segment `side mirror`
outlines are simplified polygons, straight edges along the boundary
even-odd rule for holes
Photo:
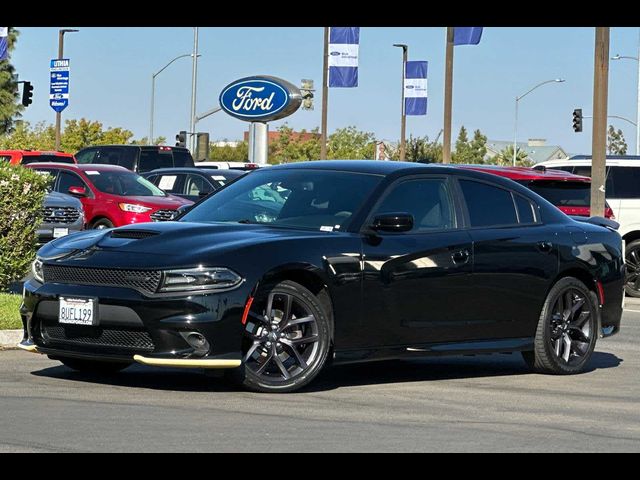
[[[212,191],[202,191],[200,192],[199,192],[198,196],[201,198],[208,196],[211,192]]]
[[[74,196],[79,197],[85,197],[87,196],[87,192],[85,188],[83,187],[79,187],[73,186],[68,189],[68,193]]]
[[[177,208],[176,212],[177,212],[173,220],[175,220],[179,218],[189,211],[193,206],[193,204],[186,204],[188,205],[183,205]]]
[[[400,212],[402,213],[387,213],[378,215],[374,218],[370,228],[375,231],[390,232],[406,232],[412,230],[414,226],[414,220],[411,214]]]

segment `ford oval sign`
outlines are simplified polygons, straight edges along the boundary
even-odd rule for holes
[[[221,108],[230,115],[241,120],[252,122],[265,122],[285,117],[292,114],[301,106],[302,98],[299,89],[287,81],[272,76],[254,76],[240,79],[233,82],[225,87],[220,95],[219,100]]]

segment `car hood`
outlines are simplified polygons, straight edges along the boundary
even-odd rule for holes
[[[115,229],[86,231],[53,241],[40,250],[39,255],[45,258],[58,258],[65,252],[74,252],[84,250],[98,251],[115,254],[122,253],[135,254],[138,258],[147,256],[158,260],[162,257],[170,257],[177,259],[197,258],[204,254],[220,254],[248,247],[254,247],[264,243],[280,240],[295,240],[324,237],[340,234],[330,232],[308,231],[276,228],[263,225],[229,224],[219,223],[211,224],[183,222],[153,222],[126,226]]]
[[[46,207],[69,207],[69,206],[81,209],[82,205],[81,201],[74,197],[73,196],[57,192],[50,192],[45,196],[44,205]]]
[[[119,196],[107,194],[110,198],[119,203],[127,203],[145,206],[155,209],[167,209],[174,210],[184,205],[189,205],[194,202],[172,195],[167,195],[166,197],[152,196]]]

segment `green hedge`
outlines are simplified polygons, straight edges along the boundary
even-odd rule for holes
[[[39,174],[32,170],[19,166],[15,167],[2,162],[0,166],[0,291],[5,291],[12,282],[19,280],[26,274],[35,256],[37,236],[37,228],[42,220],[42,207],[50,180],[48,176]]]

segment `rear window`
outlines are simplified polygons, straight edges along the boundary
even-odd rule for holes
[[[59,163],[74,164],[74,161],[72,157],[61,156],[53,155],[29,155],[27,156],[23,156],[22,162],[20,163],[24,165],[34,163],[52,162]]]
[[[150,171],[155,169],[166,168],[174,168],[173,161],[172,151],[164,151],[145,149],[141,150],[138,169],[139,173]]]
[[[561,181],[541,181],[535,180],[533,181],[520,181],[520,183],[544,198],[555,206],[580,207],[590,207],[590,183],[583,182]]]
[[[185,150],[173,150],[173,156],[175,164],[175,167],[193,167],[194,163],[193,159],[189,151]]]
[[[95,163],[121,166],[133,171],[135,158],[137,153],[137,148],[107,147],[101,147],[99,153],[99,155],[90,162]]]

